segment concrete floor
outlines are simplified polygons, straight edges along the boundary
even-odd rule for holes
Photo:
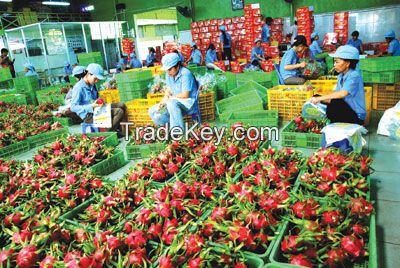
[[[372,166],[375,171],[371,176],[372,182],[372,197],[375,202],[375,206],[377,213],[377,229],[378,267],[396,268],[400,267],[400,232],[399,228],[400,216],[400,186],[398,181],[400,178],[400,142],[391,139],[387,137],[376,135],[377,126],[382,113],[373,111],[371,125],[368,127],[369,133],[363,137],[368,141],[363,152],[370,154],[374,161]],[[130,161],[127,165],[111,174],[107,176],[108,179],[115,180],[122,178],[135,163],[134,161]],[[31,159],[37,149],[33,149],[16,157],[19,160],[26,160]],[[316,150],[310,149],[299,148],[307,157]],[[80,126],[72,126],[69,133],[80,133]],[[124,150],[127,143],[124,139],[120,139],[120,143],[118,147]],[[280,146],[280,142],[274,142],[273,145]]]

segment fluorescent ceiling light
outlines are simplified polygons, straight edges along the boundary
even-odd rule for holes
[[[13,1],[11,0],[0,0],[0,2],[8,2],[8,3]]]
[[[48,5],[63,6],[69,6],[70,4],[69,2],[55,1],[43,1],[42,4],[44,5]]]

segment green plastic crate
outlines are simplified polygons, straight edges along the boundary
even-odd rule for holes
[[[26,105],[27,103],[27,96],[23,94],[9,94],[5,95],[1,95],[0,97],[0,101],[2,101],[6,103],[15,103],[23,105]]]
[[[363,71],[376,72],[389,71],[393,71],[400,70],[400,56],[392,56],[388,57],[384,57],[372,58],[361,59],[360,62],[360,69]]]
[[[400,79],[400,70],[396,70],[398,71],[388,71],[374,72],[362,71],[362,75],[364,83],[379,83],[390,84],[397,83]]]
[[[83,202],[82,203],[71,210],[60,216],[57,221],[60,222],[66,221],[66,220],[74,218],[79,213],[83,211],[93,203],[95,198],[93,197],[92,197],[87,200]]]
[[[26,140],[13,144],[2,148],[0,148],[0,158],[8,158],[22,153],[30,150],[30,145],[28,141]]]
[[[119,140],[116,132],[93,132],[91,133],[90,133],[85,134],[89,137],[98,137],[102,136],[107,137],[100,143],[103,145],[109,147],[114,147],[118,146],[119,142]]]
[[[328,72],[331,72],[329,71],[333,70],[334,66],[334,58],[329,56],[327,57],[326,57],[325,61],[326,63]]]
[[[128,158],[129,160],[134,159],[149,158],[151,154],[156,154],[164,150],[166,145],[162,143],[146,144],[137,145],[130,143],[126,146],[127,159]]]
[[[322,134],[293,132],[292,133],[291,128],[292,130],[295,124],[293,120],[292,120],[282,129],[281,136],[282,146],[287,147],[291,147],[314,148],[319,148],[322,140]]]
[[[117,85],[121,83],[129,82],[129,83],[146,80],[149,80],[153,78],[152,73],[152,72],[153,71],[144,69],[142,70],[136,71],[132,71],[116,74],[116,79]]]
[[[196,76],[201,76],[206,74],[207,72],[207,68],[203,66],[192,65],[188,65],[187,68],[188,69]]]
[[[65,127],[72,126],[74,124],[72,119],[68,117],[53,117],[53,122],[57,122],[61,124],[63,126],[67,126]]]
[[[370,219],[369,234],[368,249],[369,247],[369,259],[365,263],[359,264],[355,264],[352,268],[378,268],[377,259],[377,252],[376,229],[376,216],[372,215]],[[269,259],[271,263],[265,267],[274,268],[299,268],[303,266],[292,265],[282,262],[282,255],[280,247],[281,242],[288,231],[288,222],[285,223],[279,233],[279,235],[275,243],[271,254]]]
[[[133,82],[121,82],[119,83],[117,82],[118,91],[124,93],[139,91],[144,91],[148,92],[149,85],[153,82],[153,79],[146,79],[148,80],[144,80]]]
[[[231,113],[229,117],[225,120],[226,123],[231,124],[238,122],[240,122],[247,125],[259,127],[263,126],[274,127],[278,127],[279,125],[279,116],[278,111],[274,110],[267,110],[263,111],[240,111]]]
[[[26,138],[29,143],[31,148],[36,148],[36,147],[50,143],[62,137],[67,136],[69,132],[67,128],[61,128],[61,129],[49,131],[33,136]]]
[[[27,77],[22,77],[14,78],[13,81],[15,89],[16,89],[22,93],[23,93],[31,91],[36,91],[40,89],[39,82],[39,80],[37,76],[25,76]]]
[[[229,116],[231,112],[237,111],[248,110],[263,110],[263,103],[262,99],[256,90],[253,90],[248,92],[239,94],[220,101],[216,102],[216,107],[218,116],[222,119],[225,118],[225,119]]]
[[[230,95],[233,96],[243,93],[253,90],[256,90],[262,98],[265,105],[267,104],[268,100],[267,92],[267,88],[254,81],[248,81],[237,88],[230,91]]]
[[[116,150],[115,154],[109,158],[104,160],[97,164],[91,167],[90,168],[94,174],[98,175],[103,176],[107,175],[115,171],[124,166],[127,162],[124,157],[124,153],[120,150]]]
[[[9,68],[7,67],[3,68],[0,68],[0,82],[7,81],[12,79],[12,76]]]

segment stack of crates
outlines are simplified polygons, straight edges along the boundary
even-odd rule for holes
[[[363,81],[366,83],[394,84],[400,81],[400,56],[390,56],[392,57],[369,58],[360,60],[360,68],[362,71]]]
[[[311,98],[314,94],[314,91],[305,85],[300,86],[277,86],[272,88],[268,90],[268,110],[278,110],[280,118],[286,121],[292,120],[296,115],[301,113],[304,102]]]
[[[66,94],[61,94],[59,90],[63,87],[70,86],[68,85],[54,85],[56,86],[51,86],[43,89],[36,92],[36,96],[39,104],[48,102],[55,103],[62,105],[64,105],[65,101],[64,102]]]
[[[276,71],[273,71],[268,73],[264,72],[247,72],[241,73],[236,75],[237,81],[237,85],[240,86],[250,81],[253,81],[267,88],[271,88],[273,86],[278,84],[277,81],[277,76]]]
[[[372,108],[376,110],[385,110],[391,108],[397,104],[399,102],[400,98],[400,82],[393,84],[373,84],[373,97]]]
[[[152,74],[151,70],[146,70],[144,69],[139,71],[126,72],[118,74],[116,76],[117,85],[121,102],[126,102],[132,100],[145,98],[148,92],[148,88],[153,80]]]
[[[217,91],[217,100],[220,100],[228,97],[229,95],[229,91],[236,88],[237,86],[236,73],[226,72],[225,73],[217,74],[217,87],[216,85]]]
[[[187,68],[196,76],[201,76],[206,74],[207,70],[208,69],[204,66],[190,65],[188,65]]]
[[[230,91],[230,95],[233,96],[250,91],[250,90],[254,90],[258,91],[259,95],[262,97],[265,108],[267,107],[268,98],[267,95],[267,89],[272,87],[265,87],[256,82],[252,81],[249,81],[245,83],[234,89]]]
[[[6,103],[15,103],[23,105],[25,105],[27,104],[26,97],[24,94],[3,94],[5,95],[0,95],[0,101]]]
[[[103,58],[100,52],[92,52],[90,53],[83,53],[77,54],[79,63],[79,65],[83,66],[87,66],[92,63],[96,63],[102,66],[103,66]]]
[[[116,89],[111,89],[109,90],[100,90],[99,93],[100,98],[102,98],[105,102],[109,104],[121,102],[120,101],[119,91]]]
[[[15,78],[13,79],[14,87],[15,88],[17,93],[23,94],[26,95],[28,105],[29,104],[37,105],[36,92],[40,89],[39,85],[39,81],[37,76],[25,76],[27,77],[23,77]]]

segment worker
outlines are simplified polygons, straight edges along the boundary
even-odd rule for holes
[[[85,123],[93,123],[93,115],[94,109],[103,105],[96,102],[98,101],[99,95],[96,87],[96,83],[100,80],[104,80],[104,72],[102,67],[98,64],[93,63],[88,65],[85,76],[74,86],[72,94],[71,108],[70,109],[71,111],[76,113]],[[123,103],[112,103],[111,106],[112,126],[111,131],[116,131],[118,136],[122,138],[123,134],[120,124],[125,116],[125,112],[126,108]]]
[[[35,69],[33,65],[29,63],[27,63],[23,65],[25,68],[25,76],[35,76],[39,77],[39,76]]]
[[[65,61],[64,64],[64,80],[66,83],[70,83],[69,76],[72,75],[72,71],[73,69],[69,62],[67,61]]]
[[[67,108],[65,112],[64,111],[64,115],[72,119],[74,124],[79,124],[83,121],[82,120],[76,113],[71,111],[71,107],[73,92],[74,88],[71,88],[68,92],[65,97],[65,107]],[[86,68],[82,66],[77,66],[73,68],[72,73],[72,74],[78,82],[87,74]]]
[[[262,32],[262,42],[270,42],[270,27],[273,21],[274,20],[270,17],[267,17],[265,20],[265,24],[263,25]]]
[[[142,62],[138,59],[135,53],[131,53],[131,59],[129,64],[131,68],[142,68],[143,66],[142,67]]]
[[[196,106],[195,105],[197,98],[199,85],[194,76],[187,68],[183,67],[180,57],[175,53],[169,53],[162,58],[162,70],[167,71],[166,78],[167,90],[165,91],[165,95],[159,104],[152,106],[149,110],[149,114],[153,121],[158,125],[162,125],[169,124],[171,128],[178,127],[184,130],[184,124],[183,115],[191,113]]]
[[[9,49],[3,48],[1,50],[1,61],[0,63],[2,68],[9,68],[10,72],[12,77],[15,78],[16,76],[14,65],[15,59],[13,60],[10,59],[8,55],[9,51],[7,50]]]
[[[173,52],[179,55],[180,58],[182,63],[186,62],[185,61],[185,59],[183,55],[182,55],[176,48]]]
[[[232,61],[232,54],[231,47],[232,45],[231,36],[230,34],[226,32],[226,27],[224,26],[220,26],[221,35],[220,36],[221,47],[223,48],[223,52],[222,59],[224,60],[229,59],[227,60]]]
[[[306,38],[302,35],[297,35],[294,39],[293,47],[285,53],[281,61],[280,68],[280,73],[284,81],[285,85],[300,85],[305,83],[305,79],[300,77],[299,76],[298,69],[306,67],[307,63],[303,62],[299,63],[299,59],[296,53],[303,53],[308,46]]]
[[[387,54],[389,56],[400,56],[400,46],[399,42],[395,37],[395,33],[392,29],[391,31],[388,31],[385,35],[386,42],[389,44]]]
[[[206,65],[209,70],[217,69],[220,70],[214,63],[214,62],[218,61],[216,50],[214,44],[210,44],[206,53],[206,57],[205,59]]]
[[[291,40],[291,45],[293,45],[295,37],[298,35],[298,31],[297,20],[295,20],[293,25],[290,28],[288,36],[290,36]]]
[[[151,47],[147,50],[149,50],[149,53],[146,59],[146,66],[149,67],[153,67],[154,65],[155,60],[156,62],[155,53],[155,49],[152,47]]]
[[[128,61],[127,54],[122,54],[120,59],[119,60],[117,64],[117,71],[115,72],[120,73],[126,70],[128,63]]]
[[[353,31],[351,35],[352,37],[352,38],[348,40],[347,44],[352,46],[358,49],[359,53],[361,54],[363,53],[362,46],[362,41],[363,40],[359,39],[359,32],[357,31]]]
[[[190,57],[187,61],[187,63],[191,61],[192,63],[197,65],[199,66],[201,65],[203,61],[203,57],[200,50],[198,49],[196,44],[193,41],[191,44],[192,52]]]
[[[262,68],[260,61],[265,61],[264,55],[264,51],[261,44],[261,39],[256,39],[255,42],[255,47],[252,48],[251,57],[251,64],[258,67]]]
[[[324,62],[326,57],[329,55],[328,53],[323,51],[323,49],[321,49],[318,43],[319,37],[319,36],[317,32],[313,32],[311,35],[311,44],[309,48],[310,50],[310,60],[315,60],[320,62]]]
[[[364,85],[361,74],[356,70],[356,66],[359,61],[359,51],[354,47],[349,45],[345,45],[338,48],[336,52],[329,56],[334,57],[334,64],[335,70],[339,73],[338,78],[338,82],[334,93],[322,96],[315,96],[309,101],[315,104],[321,102],[327,105],[327,109],[326,114],[331,123],[339,122],[363,125],[366,115],[366,108],[364,90]]]

